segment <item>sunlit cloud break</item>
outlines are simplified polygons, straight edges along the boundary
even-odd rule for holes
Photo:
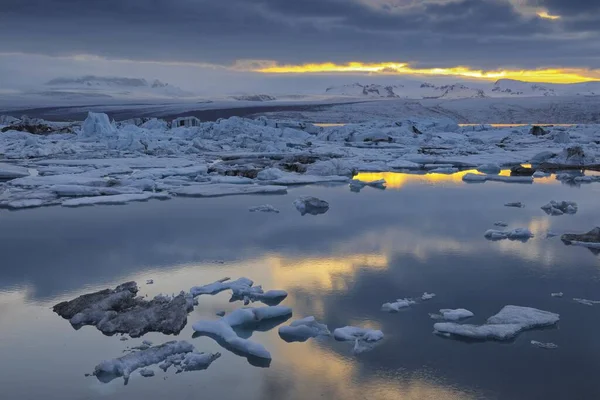
[[[350,62],[346,64],[319,63],[296,65],[281,65],[277,64],[261,65],[252,70],[260,73],[283,74],[335,73],[358,73],[400,75],[445,76],[452,76],[486,80],[511,79],[542,83],[574,83],[594,81],[600,81],[600,70],[593,70],[578,68],[551,68],[532,70],[479,70],[464,66],[459,66],[447,68],[413,68],[407,63],[388,62],[374,63]]]
[[[552,15],[550,14],[546,11],[540,11],[542,12],[538,12],[537,14],[540,18],[552,20],[557,20],[561,18],[561,16],[557,15]]]

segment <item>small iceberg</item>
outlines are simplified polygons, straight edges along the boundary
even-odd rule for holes
[[[266,205],[261,205],[248,208],[250,212],[258,212],[275,213],[279,213],[280,211],[273,206],[269,204],[264,204]]]
[[[489,240],[495,241],[507,239],[512,240],[526,241],[534,237],[533,233],[529,229],[523,228],[519,228],[509,231],[503,231],[491,229],[484,233],[484,237]]]
[[[521,202],[510,202],[503,205],[506,207],[521,208],[523,208],[526,206]]]
[[[131,373],[139,369],[142,376],[153,376],[155,372],[145,367],[169,361],[172,366],[175,363],[182,365],[178,372],[195,370],[208,368],[212,362],[220,357],[220,353],[196,353],[193,345],[185,341],[171,341],[166,343],[143,350],[130,353],[121,357],[109,360],[105,360],[96,366],[93,374],[101,381],[106,383],[118,377],[123,377],[126,384]],[[186,359],[195,360],[203,359],[203,368],[198,368],[198,362],[191,365],[187,365],[182,361]]]
[[[303,215],[307,214],[316,215],[323,214],[327,212],[329,208],[329,203],[315,197],[307,196],[305,197],[301,197],[297,199],[293,203],[297,210]]]
[[[445,336],[479,340],[498,340],[500,341],[514,339],[521,331],[555,325],[560,319],[559,314],[549,312],[533,308],[509,305],[504,307],[500,312],[489,318],[485,324],[481,325],[460,324],[453,322],[443,322],[434,324],[434,333]]]
[[[225,316],[215,321],[200,321],[195,323],[192,327],[196,334],[208,336],[216,340],[220,345],[236,354],[247,357],[251,363],[256,359],[263,360],[256,363],[263,366],[262,362],[270,363],[271,355],[262,345],[242,337],[234,330],[234,327],[252,330],[258,330],[261,324],[266,323],[269,329],[271,328],[270,322],[279,324],[292,315],[292,309],[284,306],[268,306],[256,308],[244,308],[236,310]]]
[[[425,292],[421,297],[422,300],[425,301],[432,299],[437,295],[434,293],[429,293]]]
[[[551,297],[563,298],[562,297],[564,296],[563,292],[553,292],[555,293],[551,293]]]
[[[382,305],[381,310],[387,312],[399,312],[401,309],[406,308],[417,302],[407,298],[404,299],[397,299],[395,302],[385,303]]]
[[[431,319],[443,319],[449,321],[456,321],[473,317],[475,315],[470,311],[466,309],[461,308],[457,309],[440,309],[440,314],[430,314]]]
[[[566,214],[576,214],[578,210],[577,203],[570,201],[561,201],[559,202],[555,201],[551,201],[540,208],[545,211],[549,215],[554,216]]]
[[[507,227],[508,225],[508,223],[502,221],[498,221],[494,223],[494,226],[503,227]]]
[[[592,306],[598,304],[600,304],[600,301],[592,300],[577,298],[573,298],[574,301],[588,306]]]
[[[544,349],[554,349],[558,348],[558,345],[548,342],[549,343],[538,342],[540,341],[531,340],[530,342],[533,346]]]
[[[279,334],[281,338],[287,342],[304,342],[311,338],[322,336],[327,336],[331,335],[327,325],[317,322],[314,316],[311,316],[294,321],[288,326],[283,326],[279,328]]]
[[[288,293],[283,290],[270,290],[266,292],[262,289],[262,286],[253,286],[254,282],[247,278],[243,277],[231,282],[229,278],[224,278],[213,283],[202,286],[191,287],[190,291],[191,295],[195,297],[202,295],[214,295],[225,290],[232,290],[232,295],[230,302],[242,300],[246,306],[251,302],[260,301],[268,305],[277,305],[287,297]]]
[[[384,336],[382,331],[364,328],[349,326],[335,329],[333,334],[335,339],[339,341],[354,341],[353,353],[357,354],[373,349],[378,342],[382,340]]]
[[[351,190],[355,192],[359,192],[361,190],[366,186],[368,186],[374,188],[383,190],[386,189],[386,181],[383,179],[372,181],[363,181],[354,179],[350,181],[349,186]]]

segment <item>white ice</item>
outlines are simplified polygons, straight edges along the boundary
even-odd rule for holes
[[[424,301],[432,299],[437,295],[435,293],[431,293],[425,292],[421,297],[422,300]]]
[[[564,292],[555,292],[551,293],[551,296],[554,297],[562,298],[564,294],[562,293]]]
[[[30,175],[29,170],[23,167],[12,165],[4,163],[0,163],[0,179],[10,179],[26,177]]]
[[[95,205],[118,205],[125,204],[129,202],[145,201],[152,199],[166,200],[170,198],[169,194],[162,193],[154,193],[146,192],[148,193],[132,194],[127,194],[103,196],[85,197],[75,198],[63,201],[61,206],[68,207],[75,207]]]
[[[344,327],[335,329],[333,333],[334,338],[339,341],[354,341],[353,353],[358,354],[370,350],[380,341],[383,339],[384,335],[382,331],[351,326],[346,326]]]
[[[519,228],[509,231],[503,231],[491,229],[486,231],[484,234],[485,238],[493,241],[506,239],[513,240],[522,240],[526,241],[534,236],[530,230],[526,228]]]
[[[573,298],[574,301],[585,305],[592,306],[598,304],[600,304],[600,300],[591,300],[579,298]]]
[[[544,349],[554,349],[558,348],[558,345],[555,344],[550,342],[546,343],[541,342],[533,340],[530,341],[530,342],[533,346]]]
[[[460,337],[483,340],[489,339],[498,340],[508,340],[513,338],[522,331],[555,325],[561,317],[557,314],[533,308],[509,305],[504,307],[500,312],[488,319],[484,325],[459,324],[452,322],[443,322],[434,324],[434,332],[443,335],[452,335]]]
[[[381,308],[382,311],[389,312],[399,312],[401,309],[409,307],[414,304],[416,304],[416,302],[410,299],[404,298],[406,299],[398,299],[394,302],[384,303]]]
[[[196,185],[184,186],[170,190],[170,193],[181,196],[196,197],[215,197],[235,195],[260,194],[286,194],[288,189],[284,186],[264,185],[249,185],[227,184],[198,184]]]
[[[276,208],[273,206],[269,204],[263,204],[265,205],[254,206],[249,208],[250,213],[251,212],[258,212],[275,213],[279,213],[280,211]]]
[[[470,311],[466,309],[460,308],[458,309],[440,309],[440,314],[430,314],[431,318],[436,319],[442,319],[450,321],[457,321],[459,320],[473,317],[475,315]]]
[[[327,325],[317,322],[314,316],[311,316],[294,321],[288,326],[283,326],[279,328],[279,334],[285,341],[292,342],[298,341],[303,342],[311,338],[319,336],[327,336],[331,335]]]
[[[566,214],[576,214],[578,210],[578,204],[572,201],[555,201],[553,200],[540,208],[546,212],[546,214],[554,216]]]

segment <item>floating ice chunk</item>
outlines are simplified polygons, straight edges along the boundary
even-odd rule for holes
[[[435,297],[437,295],[433,293],[429,293],[425,292],[421,297],[422,300],[424,301],[429,300]]]
[[[545,211],[547,215],[552,215],[575,214],[578,209],[577,203],[570,201],[561,201],[559,202],[555,201],[551,201],[540,208]]]
[[[234,195],[259,194],[287,194],[287,188],[283,186],[265,185],[249,185],[227,184],[195,184],[197,185],[184,186],[171,189],[170,193],[181,196],[198,197],[216,197]]]
[[[354,346],[353,351],[355,355],[372,349],[377,343],[383,339],[384,336],[383,331],[350,326],[335,329],[333,334],[335,339],[339,341],[354,341]]]
[[[100,139],[104,137],[108,137],[116,135],[116,130],[111,123],[107,115],[103,113],[97,113],[89,112],[87,117],[82,126],[80,133],[82,137],[91,138],[95,138]]]
[[[488,164],[484,164],[477,167],[477,171],[487,174],[498,174],[501,172],[501,168],[498,164],[494,164],[490,163]]]
[[[430,314],[431,318],[436,319],[444,319],[450,321],[457,321],[459,320],[473,317],[475,315],[471,311],[461,308],[457,309],[440,309],[440,314]]]
[[[578,166],[582,167],[595,164],[595,157],[591,154],[585,152],[581,146],[574,146],[566,147],[561,153],[554,157],[547,160],[547,164],[548,163],[555,167],[560,166]]]
[[[9,185],[21,187],[32,187],[52,185],[78,185],[100,187],[107,186],[112,182],[108,179],[87,176],[79,174],[67,174],[63,175],[37,176],[30,176],[11,180]]]
[[[556,233],[551,231],[547,231],[546,236],[546,238],[550,238],[558,236],[559,234]]]
[[[585,305],[592,306],[596,304],[600,304],[600,301],[592,300],[577,298],[573,298],[574,301]]]
[[[183,371],[197,371],[207,369],[212,363],[222,355],[219,353],[210,353],[188,352],[190,353],[185,353],[184,357],[180,364]]]
[[[145,192],[147,193],[133,194],[126,194],[103,196],[83,197],[66,200],[61,203],[63,207],[75,207],[97,205],[121,205],[130,202],[145,201],[152,199],[166,200],[171,198],[167,193],[157,193]]]
[[[151,285],[149,284],[154,284],[154,280],[152,279],[148,279],[147,281],[146,279],[146,284]]]
[[[538,342],[540,341],[531,340],[530,342],[533,346],[544,349],[554,349],[558,348],[558,345],[548,342],[549,343]]]
[[[508,223],[502,221],[498,221],[493,224],[496,226],[503,227],[507,227],[508,225]]]
[[[551,296],[554,297],[562,298],[564,294],[562,293],[564,292],[554,292],[556,293],[551,293]]]
[[[451,174],[455,173],[459,171],[458,168],[450,167],[438,167],[440,168],[435,168],[428,171],[428,173]]]
[[[264,204],[266,205],[261,205],[248,208],[250,212],[260,212],[275,213],[279,213],[280,211],[276,208],[273,206],[269,204]]]
[[[533,178],[543,178],[551,176],[551,175],[552,174],[537,170],[533,175]]]
[[[582,234],[562,234],[561,239],[565,244],[570,245],[582,246],[594,249],[600,249],[600,227],[597,227],[586,233]]]
[[[194,351],[194,346],[185,341],[172,341],[140,351],[130,353],[124,356],[110,360],[106,360],[97,365],[94,371],[94,375],[100,378],[111,378],[123,376],[126,380],[131,373],[138,369],[146,367],[155,364],[161,363],[169,357],[176,354],[187,353]]]
[[[571,240],[570,245],[585,247],[592,249],[600,249],[600,241],[599,243],[589,242],[572,241]]]
[[[139,370],[139,374],[144,377],[153,377],[155,374],[156,373],[152,370],[147,368],[144,368]]]
[[[34,208],[44,206],[46,203],[46,201],[42,199],[25,199],[23,200],[16,200],[6,203],[7,208],[16,210],[19,209]]]
[[[416,303],[416,302],[410,299],[404,298],[406,299],[398,299],[394,302],[388,303],[384,303],[381,308],[382,311],[389,312],[399,312],[400,310],[401,309],[406,308]]]
[[[522,202],[512,202],[504,204],[505,207],[522,208],[526,207],[525,206]]]
[[[462,178],[463,181],[468,182],[485,182],[487,179],[487,175],[470,173],[466,173]]]
[[[329,208],[329,203],[323,200],[313,197],[308,196],[306,197],[300,197],[294,201],[294,205],[299,212],[303,215],[307,214],[316,215],[323,214],[327,212]]]
[[[438,334],[462,337],[480,340],[485,340],[489,339],[498,340],[510,340],[523,331],[553,325],[559,321],[560,316],[557,314],[532,308],[508,305],[504,307],[501,311],[487,320],[486,324],[482,325],[459,324],[452,322],[444,322],[434,324],[434,332]]]
[[[328,336],[331,334],[326,324],[322,324],[317,322],[314,316],[310,316],[299,320],[294,321],[288,326],[283,326],[279,328],[279,334],[281,338],[287,342],[297,342],[295,341],[303,342],[311,338],[319,336]]]
[[[269,181],[273,181],[283,177],[285,174],[285,172],[279,169],[275,168],[268,168],[258,172],[257,177],[258,180]]]
[[[228,290],[240,290],[245,289],[251,287],[254,283],[253,281],[247,278],[243,277],[236,280],[232,281],[227,277],[213,283],[201,286],[195,286],[190,289],[190,293],[195,297],[202,295],[214,295],[223,291]]]
[[[269,306],[267,307],[238,309],[216,321],[199,321],[192,326],[193,330],[200,334],[207,335],[213,337],[225,347],[246,356],[256,357],[262,359],[271,360],[271,355],[261,344],[239,337],[237,333],[233,330],[233,327],[252,327],[265,321],[282,319],[291,316],[292,312],[291,308],[282,306]]]
[[[30,175],[29,170],[26,168],[10,164],[0,163],[0,180],[19,178],[26,177]]]
[[[59,303],[53,307],[53,311],[62,317],[69,320],[75,329],[85,325],[95,325],[97,329],[107,335],[118,333],[123,333],[133,337],[138,337],[148,332],[160,332],[166,334],[178,334],[187,323],[187,315],[193,308],[193,299],[190,295],[183,292],[174,297],[158,296],[149,301],[136,296],[138,290],[136,282],[127,282],[114,289],[108,289],[80,296],[73,300]]]
[[[508,239],[511,240],[519,240],[526,241],[534,236],[532,232],[525,228],[519,228],[509,231],[503,231],[491,229],[486,231],[484,235],[485,238],[492,241]]]

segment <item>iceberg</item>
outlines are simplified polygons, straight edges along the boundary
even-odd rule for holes
[[[287,342],[304,342],[311,338],[322,336],[327,336],[331,335],[327,325],[317,322],[314,316],[311,316],[294,321],[288,326],[283,326],[279,328],[279,334],[281,338]]]
[[[111,124],[109,119],[107,115],[103,113],[99,113],[89,112],[88,115],[81,128],[80,134],[82,137],[89,138],[100,139],[108,137],[115,136],[117,132],[115,127]]]
[[[577,203],[570,201],[561,201],[559,202],[555,201],[551,201],[540,208],[546,212],[546,214],[554,216],[558,215],[569,214],[576,214],[578,210]]]
[[[263,204],[265,205],[254,206],[249,208],[250,213],[251,212],[258,212],[275,213],[279,213],[280,211],[276,208],[273,206],[269,204]]]
[[[354,343],[353,354],[359,354],[371,350],[379,342],[383,339],[384,335],[382,331],[364,328],[349,326],[335,329],[333,334],[335,339],[339,341],[353,341]]]
[[[251,302],[260,301],[268,305],[274,305],[278,304],[286,298],[288,294],[285,290],[270,290],[266,292],[262,289],[262,286],[253,286],[254,282],[247,278],[243,277],[231,282],[229,278],[224,278],[213,283],[202,286],[191,287],[190,292],[192,296],[196,297],[200,295],[213,295],[226,290],[232,290],[231,302],[241,300],[247,305]]]
[[[457,309],[440,309],[440,314],[430,314],[431,319],[442,319],[450,321],[456,321],[473,317],[475,315],[471,311],[461,308]]]
[[[460,324],[453,322],[442,322],[434,324],[434,333],[451,337],[459,337],[478,340],[509,340],[515,337],[522,331],[555,325],[560,319],[559,314],[549,312],[540,310],[534,308],[508,305],[503,308],[499,313],[489,318],[485,324],[481,325]]]
[[[387,312],[399,312],[401,309],[410,307],[411,305],[416,304],[416,302],[410,299],[397,299],[395,302],[385,303],[382,305],[381,310]]]
[[[554,349],[558,348],[558,345],[548,342],[549,343],[538,342],[540,341],[531,340],[530,342],[533,346],[544,349]]]
[[[424,301],[432,299],[437,295],[433,293],[429,293],[425,292],[421,297],[422,300]]]
[[[294,205],[299,212],[303,215],[307,214],[316,215],[322,214],[326,213],[329,209],[329,203],[323,200],[313,197],[308,196],[306,197],[300,197],[294,201]]]
[[[519,228],[509,231],[503,231],[491,229],[486,231],[483,236],[487,239],[494,241],[507,239],[512,240],[526,241],[534,236],[532,232],[528,229],[524,228]]]

